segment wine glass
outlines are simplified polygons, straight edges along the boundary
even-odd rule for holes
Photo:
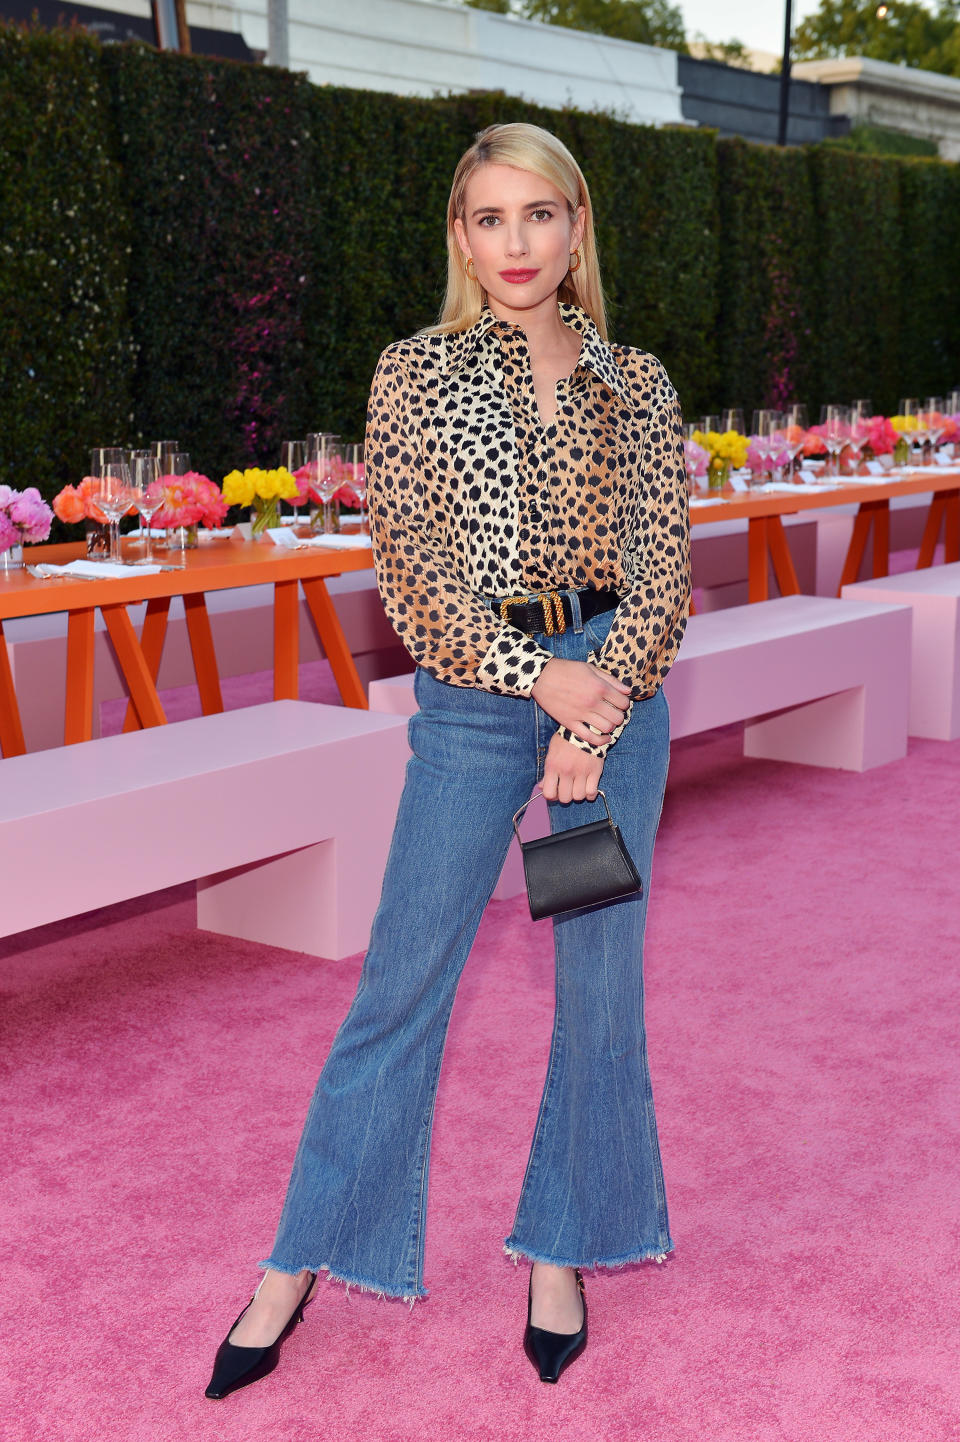
[[[181,449],[180,444],[177,440],[169,439],[152,442],[150,446],[150,450],[157,460],[159,467],[159,474],[167,474],[166,460],[169,455],[179,453]]]
[[[310,486],[315,496],[322,504],[322,533],[328,535],[333,533],[332,499],[342,480],[343,449],[337,437],[330,435],[322,435],[319,440],[307,441],[311,446],[309,463],[310,469]],[[316,530],[316,516],[312,527]]]
[[[144,533],[145,541],[144,554],[139,564],[151,564],[153,560],[150,525],[152,517],[161,506],[163,499],[162,488],[159,483],[159,459],[150,452],[133,454],[130,489],[132,501],[145,524]]]
[[[907,426],[902,434],[909,447],[919,444],[921,448],[921,460],[924,438],[919,417],[919,413],[921,409],[919,401],[915,398],[902,398],[899,403],[899,414],[907,421]]]
[[[796,461],[805,444],[808,427],[808,414],[806,405],[799,403],[791,403],[782,413],[782,428],[785,439],[785,447],[789,452],[792,464],[796,470]]]
[[[365,505],[367,490],[363,443],[352,443],[347,448],[347,468],[350,479],[349,483],[360,504],[360,534],[368,534],[369,528]]]
[[[753,484],[761,485],[775,453],[775,435],[779,420],[779,413],[775,410],[768,408],[754,410],[751,430],[754,448],[761,460],[762,466],[758,479],[753,480]]]
[[[840,472],[839,458],[849,439],[849,407],[837,404],[827,404],[821,407],[821,424],[823,432],[823,439],[830,459],[829,464],[830,475],[839,476]]]
[[[852,402],[849,411],[849,443],[853,456],[853,470],[855,474],[859,469],[862,453],[867,444],[870,434],[869,422],[873,414],[872,402],[868,399],[862,398]]]
[[[931,463],[938,443],[946,428],[944,421],[945,402],[941,397],[932,396],[926,398],[923,407],[919,413],[920,422],[930,446],[930,457]]]
[[[742,407],[732,407],[722,411],[720,429],[723,433],[732,431],[740,435],[745,435],[744,411]]]
[[[124,465],[127,461],[127,455],[123,447],[98,447],[91,450],[90,475],[97,478],[102,472],[103,467],[109,465]]]
[[[307,457],[306,441],[298,440],[284,441],[281,445],[281,466],[294,476],[305,464]],[[289,502],[295,514],[306,496],[301,500],[299,496],[294,496]],[[282,515],[282,500],[279,504],[279,509]]]
[[[94,496],[97,505],[109,522],[110,548],[108,560],[122,565],[119,526],[120,520],[130,507],[132,499],[129,467],[125,462],[101,463],[100,474],[95,477]]]
[[[701,419],[699,428],[704,435],[709,432],[720,433],[720,416],[717,414],[706,414]]]

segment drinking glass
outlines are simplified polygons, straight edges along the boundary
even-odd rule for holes
[[[717,414],[707,414],[702,417],[699,428],[704,434],[711,431],[716,433],[720,433],[720,416]]]
[[[281,442],[281,452],[280,465],[293,475],[303,467],[307,458],[306,442],[300,440]],[[298,496],[294,496],[289,502],[295,516],[303,503]],[[278,501],[278,512],[282,515],[284,501]]]
[[[122,465],[127,463],[127,454],[123,447],[104,447],[91,450],[90,475],[97,478],[102,472],[102,468],[107,465]]]
[[[859,469],[862,453],[868,442],[870,433],[869,423],[873,413],[872,401],[862,398],[852,402],[849,411],[849,443],[853,456],[853,469],[855,474]]]
[[[733,431],[740,435],[745,435],[744,411],[742,407],[732,407],[722,411],[720,428],[721,432]]]
[[[792,403],[782,413],[782,428],[786,439],[785,444],[791,458],[792,465],[796,470],[796,461],[805,444],[808,427],[808,416],[806,404]]]
[[[367,485],[366,480],[363,443],[352,443],[346,449],[347,457],[346,463],[350,487],[359,501],[361,510],[360,525],[361,534],[369,534],[368,518],[366,512],[366,504]]]
[[[97,505],[109,522],[110,546],[109,561],[122,564],[119,527],[120,520],[130,507],[132,501],[130,473],[126,463],[109,462],[101,464],[100,474],[95,478],[94,495]]]
[[[823,429],[823,438],[829,457],[828,474],[839,477],[840,473],[839,457],[849,441],[849,407],[836,404],[827,404],[821,407],[821,425]]]
[[[166,457],[173,454],[179,453],[181,449],[180,444],[177,440],[169,439],[152,442],[150,446],[151,451],[158,461],[160,474],[168,473],[166,467]]]
[[[150,525],[151,519],[162,503],[162,489],[159,483],[159,459],[150,452],[134,454],[131,470],[131,497],[144,525],[144,554],[139,564],[151,564],[153,560]]]

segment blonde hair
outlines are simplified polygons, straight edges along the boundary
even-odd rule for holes
[[[483,164],[501,164],[532,172],[547,181],[565,197],[572,222],[577,206],[585,207],[585,224],[580,268],[568,272],[558,287],[558,299],[576,304],[589,314],[603,339],[607,339],[606,312],[596,246],[592,205],[584,174],[568,149],[557,137],[539,126],[518,122],[492,125],[477,134],[474,144],[463,154],[455,170],[447,208],[447,235],[448,267],[446,293],[438,324],[427,329],[432,333],[446,333],[466,330],[479,318],[486,295],[478,279],[468,276],[454,228],[455,218],[465,222],[465,194],[470,176]]]

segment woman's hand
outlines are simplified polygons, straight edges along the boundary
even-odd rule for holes
[[[532,697],[551,717],[581,739],[601,744],[609,740],[613,729],[621,722],[629,700],[630,688],[591,663],[568,660],[554,657],[545,666],[532,689]]]
[[[604,763],[602,759],[585,752],[555,732],[548,747],[541,787],[544,796],[549,800],[568,802],[575,800],[592,800],[596,798]]]

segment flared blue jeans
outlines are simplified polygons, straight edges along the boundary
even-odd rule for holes
[[[259,1265],[294,1274],[307,1268],[386,1295],[411,1299],[427,1295],[423,1275],[430,1142],[435,1099],[451,1009],[464,964],[509,848],[512,818],[542,776],[546,751],[557,724],[533,701],[444,684],[418,667],[414,681],[419,710],[408,723],[412,750],[371,937],[354,1000],[334,1039],[308,1111],[271,1256]],[[643,1011],[642,951],[652,852],[663,799],[669,748],[667,703],[661,692],[634,705],[630,721],[607,755],[601,785],[644,883],[644,894],[554,919],[556,1010],[546,1078],[516,1215],[504,1248],[511,1255],[580,1268],[661,1257],[672,1248],[649,1073]],[[613,612],[537,641],[561,658],[582,660],[603,641]],[[549,805],[553,832],[580,825],[606,815],[600,801]]]

